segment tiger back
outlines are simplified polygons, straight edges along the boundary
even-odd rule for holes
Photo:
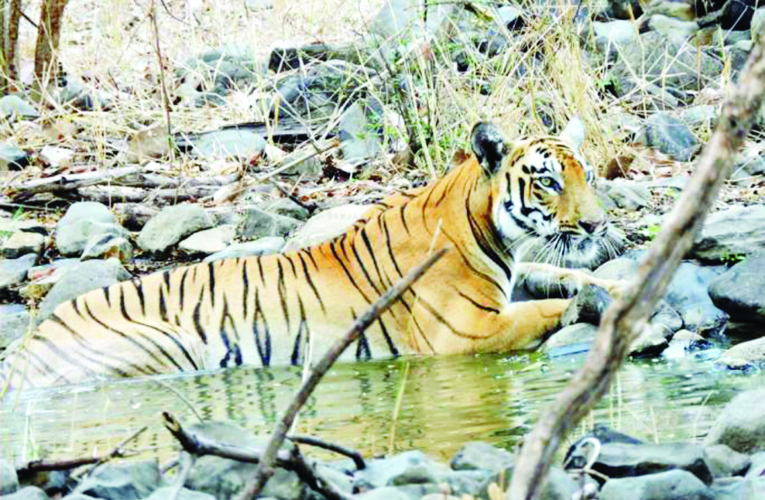
[[[514,254],[533,242],[547,254],[554,248],[584,266],[609,256],[616,241],[591,187],[595,174],[571,145],[555,137],[536,137],[509,144],[495,126],[480,122],[472,131],[472,155],[430,186],[384,200],[340,237],[320,245],[281,254],[214,261],[161,272],[92,291],[62,305],[2,362],[2,379],[13,388],[79,383],[94,378],[136,376],[247,365],[302,364],[318,359],[379,296],[437,248],[452,249],[365,332],[344,357],[347,361],[415,354],[454,354],[509,351],[531,347],[557,328],[569,299],[548,299],[515,303],[512,298],[515,270]]]

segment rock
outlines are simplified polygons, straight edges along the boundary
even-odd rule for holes
[[[414,450],[401,453],[390,458],[368,461],[365,469],[357,471],[354,476],[356,486],[362,489],[379,488],[386,486],[399,486],[409,484],[437,483],[436,476],[449,473],[449,468],[443,464],[438,463],[419,450]]]
[[[679,111],[679,119],[689,128],[701,128],[703,127],[712,130],[716,125],[720,112],[717,106],[709,105],[697,105],[684,108]]]
[[[618,81],[616,92],[621,97],[632,91],[636,85],[633,78],[637,78],[644,82],[656,82],[661,88],[673,94],[682,95],[686,92],[696,93],[708,81],[713,81],[722,72],[722,62],[715,56],[709,55],[703,50],[699,53],[695,48],[687,44],[682,37],[664,37],[660,33],[654,31],[641,34],[639,43],[630,44],[619,47],[619,58],[613,69],[614,78]],[[698,71],[688,71],[687,68],[698,68]]]
[[[156,216],[160,212],[157,208],[139,203],[115,203],[112,207],[114,213],[120,220],[124,227],[132,231],[140,231],[143,227],[152,217]]]
[[[266,74],[267,70],[265,66],[253,52],[248,43],[229,44],[206,52],[187,61],[179,71],[179,76],[183,81],[183,85],[194,91],[194,95],[198,97],[195,101],[184,103],[188,105],[203,106],[210,103],[215,104],[221,102],[220,97],[229,93],[231,89],[247,89],[258,82],[260,78]],[[205,86],[210,81],[213,86],[205,88],[205,92],[197,92],[196,89]]]
[[[5,242],[0,252],[0,256],[9,259],[14,259],[30,253],[39,255],[43,252],[45,245],[45,236],[34,232],[15,232]]]
[[[203,134],[194,140],[193,152],[196,157],[208,160],[223,158],[249,161],[262,155],[267,142],[258,134],[247,130],[239,129],[225,129]]]
[[[633,22],[628,20],[618,20],[609,22],[600,22],[596,21],[592,23],[592,28],[594,33],[596,48],[602,53],[607,54],[611,52],[615,52],[621,46],[633,43],[638,43],[638,35],[633,26]]]
[[[15,467],[12,464],[10,460],[3,459],[5,460],[0,461],[0,495],[5,497],[14,493],[19,489],[19,482]],[[3,329],[6,327],[3,324]]]
[[[404,489],[392,487],[383,487],[355,495],[353,498],[357,500],[413,500],[413,497],[406,491]]]
[[[279,253],[285,245],[285,240],[281,237],[265,237],[249,242],[232,244],[224,250],[216,253],[205,258],[203,262],[210,262],[221,259],[247,257],[259,255],[266,255],[274,253]]]
[[[201,492],[191,490],[185,488],[181,488],[178,495],[174,497],[177,500],[216,500],[214,496]],[[166,486],[164,487],[160,487],[153,491],[152,494],[147,497],[146,500],[168,500],[175,489],[175,486]]]
[[[187,236],[201,230],[207,229],[213,226],[214,222],[201,206],[190,204],[182,204],[164,208],[144,226],[137,239],[138,244],[145,252],[160,253],[164,252]]]
[[[749,456],[735,451],[723,444],[718,444],[704,447],[704,455],[705,461],[709,467],[715,479],[725,477],[742,475],[749,468],[751,461]]]
[[[236,231],[236,226],[231,224],[226,224],[209,229],[197,232],[180,242],[179,247],[182,251],[190,255],[203,254],[208,255],[225,250],[235,237]]]
[[[765,452],[759,452],[752,455],[750,459],[751,463],[749,468],[746,472],[746,478],[760,478],[765,476]]]
[[[704,442],[706,446],[723,444],[738,452],[750,454],[765,449],[765,407],[762,403],[765,397],[765,389],[758,389],[749,391],[739,394],[728,403],[715,421]]]
[[[607,291],[599,286],[585,284],[567,308],[561,319],[561,325],[565,327],[578,323],[589,323],[596,326],[600,323],[600,319],[602,314],[610,304],[612,300]]]
[[[744,322],[765,322],[765,283],[762,272],[765,267],[765,251],[750,256],[715,278],[709,283],[709,294],[715,305],[727,313],[733,321]]]
[[[522,14],[521,10],[511,5],[503,5],[496,10],[500,21],[509,32],[520,27],[519,24],[523,24]]]
[[[708,216],[690,252],[690,256],[709,262],[728,262],[732,259],[739,259],[761,250],[765,249],[765,205],[753,205],[747,207],[735,206],[723,211],[713,213]]]
[[[0,141],[0,170],[8,169],[11,170],[20,170],[29,164],[29,154],[25,151],[17,147]]]
[[[697,22],[693,21],[684,21],[663,15],[659,14],[655,14],[647,18],[642,24],[641,31],[655,31],[666,37],[681,37],[687,40],[699,31],[699,26]]]
[[[699,142],[683,122],[676,118],[666,113],[655,113],[648,118],[645,123],[645,127],[647,145],[656,149],[678,161],[690,161],[698,148]]]
[[[667,472],[615,479],[609,479],[602,488],[598,497],[598,500],[713,500],[707,486],[691,473],[681,470],[672,470]]]
[[[354,205],[350,204],[336,207],[319,213],[310,218],[289,240],[283,250],[287,251],[310,247],[329,240],[341,235],[366,213],[373,206],[369,205]]]
[[[162,481],[158,465],[155,460],[146,460],[144,461],[130,462],[123,464],[113,464],[109,463],[98,466],[76,487],[75,492],[106,500],[141,500],[147,497],[159,487]]]
[[[656,324],[648,324],[630,346],[629,355],[638,357],[645,356],[652,356],[657,355],[664,351],[669,344],[668,338],[673,333],[667,330],[664,326]]]
[[[91,241],[96,242],[107,234],[127,239],[129,235],[122,227],[118,225],[113,215],[105,205],[95,202],[79,202],[71,205],[64,216],[57,224],[54,237],[56,246],[62,255],[79,257]]]
[[[80,259],[58,259],[50,264],[31,268],[27,274],[27,279],[31,282],[20,289],[20,295],[26,299],[38,301],[42,299],[55,284],[72,268],[80,264]]]
[[[289,198],[280,198],[273,201],[266,203],[259,208],[267,212],[292,218],[301,221],[306,221],[310,215],[310,211]]]
[[[708,293],[709,283],[721,273],[720,269],[698,266],[689,262],[681,263],[668,287],[665,299],[682,317],[685,328],[705,336],[718,333],[723,329],[728,320],[728,315],[714,304]]]
[[[38,257],[36,254],[29,254],[13,259],[0,259],[0,291],[9,287],[17,285],[23,282],[26,278],[28,270],[34,266]]]
[[[651,194],[649,190],[644,186],[633,181],[622,179],[617,179],[609,181],[600,179],[597,184],[599,194],[601,194],[611,200],[616,207],[621,209],[634,210],[650,206]]]
[[[703,447],[694,444],[678,443],[644,444],[607,443],[601,447],[601,451],[591,469],[606,475],[610,478],[617,478],[639,476],[679,469],[687,471],[693,474],[705,484],[710,484],[713,479],[712,475],[704,459]]]
[[[3,495],[3,500],[49,500],[48,495],[41,489],[37,487],[33,486],[27,486],[17,490],[13,494]]]
[[[36,108],[18,96],[14,95],[6,95],[0,98],[0,116],[12,122],[20,120],[30,119],[34,119],[40,116]]]
[[[269,213],[257,208],[250,208],[244,215],[242,222],[237,226],[237,237],[247,240],[251,240],[271,236],[284,237],[301,225],[300,221],[287,217]]]
[[[567,326],[552,335],[541,347],[541,351],[550,355],[551,357],[576,354],[589,351],[592,340],[594,339],[598,328],[588,323],[580,323]]]
[[[753,368],[765,367],[765,337],[740,343],[724,351],[716,363],[732,370],[745,370]]]
[[[50,316],[58,305],[93,289],[109,286],[115,283],[129,279],[130,275],[117,259],[109,259],[104,261],[98,260],[85,261],[69,269],[51,289],[40,305],[39,313],[37,317],[39,323]]]
[[[514,466],[514,462],[513,455],[505,449],[498,448],[486,443],[478,441],[479,442],[468,442],[455,454],[450,463],[451,468],[458,471],[463,470],[488,470],[494,472],[498,472]]]
[[[750,34],[752,42],[756,42],[765,29],[765,8],[758,8],[753,12],[750,27]]]
[[[29,313],[24,305],[20,304],[0,304],[0,319],[2,327],[0,330],[0,349],[5,349],[14,341],[22,337],[27,331],[30,326],[29,322],[30,318]],[[2,481],[2,476],[0,476],[0,481]]]
[[[124,263],[131,261],[133,257],[133,247],[126,237],[115,234],[115,232],[107,231],[101,234],[94,234],[88,240],[81,256],[81,260],[115,258]],[[123,233],[120,227],[116,233]]]
[[[605,263],[596,269],[593,274],[597,278],[617,281],[630,279],[634,277],[638,268],[638,264],[636,260],[628,257],[619,257]]]
[[[382,110],[377,111],[365,106],[357,100],[341,117],[339,128],[340,147],[345,161],[343,170],[349,173],[353,173],[358,165],[372,158],[379,156],[382,151],[381,138],[377,131],[383,119]],[[376,118],[377,123],[370,123],[368,114]]]
[[[753,16],[755,11],[755,7],[760,6],[756,0],[738,0],[733,2],[729,1],[724,3],[721,14],[717,21],[723,30],[738,31],[742,31],[750,29]]]
[[[752,478],[746,479],[736,477],[718,480],[709,488],[715,500],[729,500],[758,499],[765,498],[765,478]]]
[[[75,154],[73,150],[66,148],[54,146],[46,145],[38,152],[38,158],[47,166],[54,168],[62,168],[70,166]]]

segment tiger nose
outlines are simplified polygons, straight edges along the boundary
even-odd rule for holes
[[[600,218],[596,219],[580,219],[577,224],[588,234],[593,234],[599,231],[603,227],[605,223],[605,219]]]

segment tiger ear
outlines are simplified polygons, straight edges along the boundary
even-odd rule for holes
[[[473,152],[481,165],[486,172],[491,175],[498,171],[502,164],[503,159],[508,153],[510,148],[506,142],[502,133],[495,125],[485,122],[479,122],[474,127],[471,134],[471,144]]]
[[[559,134],[559,138],[571,143],[577,151],[580,149],[584,141],[586,133],[584,125],[580,117],[576,114],[568,123],[564,128],[564,130]]]

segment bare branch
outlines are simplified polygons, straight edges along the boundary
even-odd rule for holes
[[[281,420],[276,425],[254,478],[246,485],[238,498],[244,500],[256,498],[274,472],[273,465],[282,444],[299,411],[308,399],[323,376],[350,344],[358,339],[360,335],[384,313],[410,286],[426,272],[446,253],[447,249],[443,248],[430,255],[427,260],[412,270],[401,280],[395,285],[387,290],[363,315],[359,317],[351,327],[341,338],[337,340],[312,369],[293,399]]]
[[[723,108],[716,130],[697,163],[696,172],[669,216],[664,228],[641,262],[635,281],[621,298],[615,301],[605,313],[590,352],[584,364],[527,437],[514,472],[508,495],[509,500],[533,500],[539,497],[551,462],[562,439],[594,406],[607,390],[614,376],[626,357],[630,344],[638,336],[665,290],[681,260],[692,246],[696,235],[720,188],[729,175],[734,155],[747,136],[759,109],[765,90],[765,59],[763,55],[764,42],[762,37],[755,46],[746,67]]]

